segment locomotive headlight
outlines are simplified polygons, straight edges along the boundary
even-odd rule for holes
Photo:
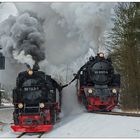
[[[93,90],[89,88],[88,91],[88,93],[91,93],[89,94],[93,93]]]
[[[31,71],[30,69],[28,72],[29,75],[32,75],[33,73],[32,69]]]
[[[44,108],[45,106],[45,104],[44,103],[40,103],[39,106],[40,108]]]
[[[117,90],[116,89],[112,89],[113,94],[114,93],[117,93]]]
[[[19,103],[18,106],[18,108],[22,109],[23,108],[23,104],[21,103]]]
[[[101,57],[104,57],[104,53],[99,53],[100,58]]]

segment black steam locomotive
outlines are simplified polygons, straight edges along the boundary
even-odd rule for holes
[[[80,69],[73,80],[71,82],[77,79],[77,85],[76,83],[77,88],[77,92],[78,100],[83,103],[87,110],[90,111],[110,111],[118,104],[118,100],[120,84],[120,75],[114,73],[114,69],[110,58],[105,58],[103,53],[99,53],[94,59],[94,57],[90,57],[88,62],[83,66]]]
[[[26,71],[19,73],[16,83],[16,87],[13,91],[13,99],[14,109],[15,107],[13,114],[14,123],[15,124],[10,127],[16,132],[46,132],[51,130],[53,126],[53,124],[57,121],[59,114],[61,110],[61,91],[64,86],[59,85],[56,81],[51,78],[51,76],[47,75],[46,76],[44,72],[38,70],[38,65],[35,65],[33,69],[28,68],[28,71]]]

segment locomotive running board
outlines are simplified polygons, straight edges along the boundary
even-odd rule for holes
[[[30,133],[37,132],[48,132],[52,130],[53,126],[54,125],[39,125],[35,127],[31,127],[27,126],[29,127],[26,126],[15,125],[11,126],[11,127],[14,132],[26,132]]]

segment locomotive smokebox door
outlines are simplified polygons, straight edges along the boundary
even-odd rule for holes
[[[0,70],[4,70],[5,68],[5,58],[0,51]]]

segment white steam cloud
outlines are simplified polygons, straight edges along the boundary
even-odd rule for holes
[[[23,71],[23,65],[18,63],[27,63],[33,66],[34,61],[38,61],[40,65],[42,70],[49,74],[60,82],[65,83],[72,79],[72,73],[75,73],[87,60],[89,56],[94,55],[98,52],[102,51],[103,53],[105,50],[104,46],[105,38],[105,32],[109,30],[110,26],[110,21],[112,13],[112,9],[115,3],[14,3],[18,11],[18,16],[11,16],[6,20],[0,24],[0,44],[2,47],[2,51],[4,55],[8,58],[6,66],[6,70],[2,73],[2,79],[0,76],[0,81],[8,86],[8,81],[15,83],[16,75],[20,70]],[[64,103],[63,107],[65,111],[66,109],[65,115],[68,115],[75,107],[77,103],[75,95],[74,84],[71,89],[70,87],[64,89],[63,97]],[[68,103],[69,99],[71,101]],[[10,80],[7,79],[10,78]]]
[[[85,55],[89,50],[89,47],[93,49],[95,54],[100,51],[104,51],[104,34],[106,30],[110,27],[110,21],[112,8],[114,4],[115,3],[15,3],[16,7],[20,11],[18,12],[31,11],[37,14],[37,16],[43,18],[44,20],[43,28],[45,33],[46,46],[46,57],[47,61],[51,64],[57,65],[58,66],[62,64],[72,63],[74,61],[78,58]]]

